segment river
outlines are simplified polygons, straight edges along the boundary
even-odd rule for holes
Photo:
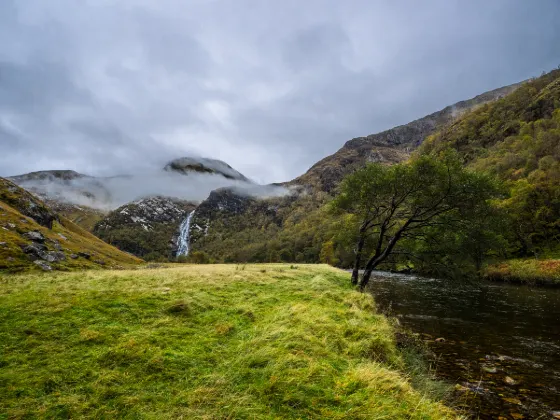
[[[404,327],[420,334],[436,356],[431,362],[438,376],[457,384],[458,393],[464,393],[468,407],[475,417],[482,419],[539,419],[560,418],[560,289],[549,289],[493,283],[467,284],[377,271],[368,288],[375,297],[379,310],[397,318]],[[472,392],[464,392],[468,387]]]

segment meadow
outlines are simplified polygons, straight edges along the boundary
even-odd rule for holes
[[[0,275],[0,418],[9,418],[260,419],[297,418],[362,419],[433,419],[456,418],[457,414],[438,401],[437,386],[425,386],[430,380],[417,381],[411,374],[404,354],[396,347],[392,322],[376,312],[372,296],[356,292],[349,286],[349,274],[328,266],[267,264],[263,265],[175,265],[132,270],[100,270]]]

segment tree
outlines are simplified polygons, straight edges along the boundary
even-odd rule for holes
[[[336,261],[335,257],[334,244],[332,240],[330,240],[323,243],[320,253],[320,261],[323,263],[331,265],[335,265]]]
[[[404,239],[422,239],[425,230],[433,227],[452,229],[472,217],[482,215],[489,200],[497,194],[497,190],[491,178],[483,174],[469,171],[464,168],[456,153],[446,152],[441,154],[417,156],[408,162],[390,166],[378,164],[370,164],[348,176],[342,183],[340,193],[333,202],[333,209],[353,214],[359,222],[357,228],[355,254],[352,277],[352,283],[359,286],[363,290],[370,280],[372,271],[390,256],[399,252],[397,245]],[[359,271],[365,261],[365,271],[359,282]]]

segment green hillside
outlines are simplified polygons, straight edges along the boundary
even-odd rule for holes
[[[99,268],[120,267],[140,264],[142,260],[109,245],[65,218],[55,213],[47,206],[33,195],[8,180],[0,178],[0,271],[41,270],[62,270],[86,268]]]
[[[501,251],[502,257],[530,258],[540,260],[560,258],[560,68],[528,82],[508,96],[494,103],[483,106],[460,119],[426,140],[420,149],[419,153],[434,153],[451,148],[459,152],[468,166],[474,170],[491,173],[503,182],[506,196],[496,204],[506,219],[505,244]],[[560,277],[560,265],[552,260],[542,263],[519,260],[511,264],[505,263],[489,268],[487,275],[492,278],[523,279],[524,275],[537,282]]]

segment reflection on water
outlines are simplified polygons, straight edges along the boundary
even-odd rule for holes
[[[379,310],[398,317],[403,325],[422,335],[437,355],[436,367],[438,374],[460,385],[456,388],[464,391],[469,388],[472,397],[469,404],[482,419],[502,418],[507,419],[548,419],[557,414],[560,419],[560,290],[533,288],[503,284],[486,283],[472,285],[391,273],[377,272],[367,288],[374,294]]]

